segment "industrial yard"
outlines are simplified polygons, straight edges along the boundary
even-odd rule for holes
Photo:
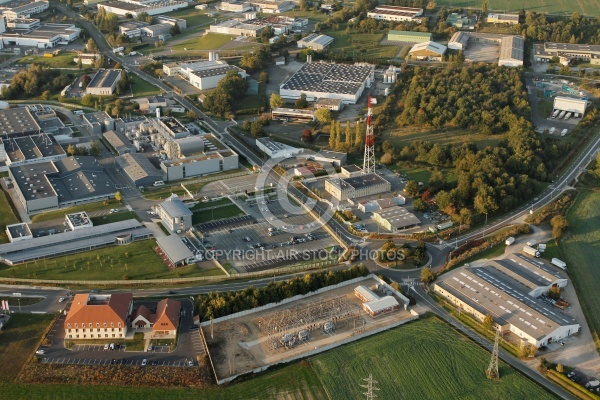
[[[278,305],[269,309],[252,312],[220,322],[208,324],[202,328],[217,379],[221,383],[241,374],[261,370],[268,366],[318,353],[393,326],[399,325],[417,318],[403,308],[401,299],[396,299],[401,303],[400,308],[376,317],[371,317],[364,309],[363,302],[353,292],[360,285],[371,288],[378,287],[379,282],[372,277],[361,281],[327,290],[315,295],[303,296],[299,299],[284,305]],[[379,289],[374,292],[386,295],[386,289]]]

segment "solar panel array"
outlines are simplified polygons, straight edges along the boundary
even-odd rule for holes
[[[372,72],[374,67],[367,65],[355,65],[322,63],[307,63],[286,82],[282,85],[282,89],[312,92],[347,94],[352,95],[359,91]]]

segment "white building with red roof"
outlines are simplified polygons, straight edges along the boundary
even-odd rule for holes
[[[179,324],[179,319],[181,308],[181,302],[171,299],[165,299],[158,302],[155,313],[153,313],[144,305],[140,305],[131,316],[130,328],[145,332],[147,338],[175,338]]]
[[[131,314],[133,306],[133,298],[132,293],[116,293],[107,295],[99,294],[76,294],[64,323],[65,335],[65,339],[124,339],[127,334],[129,315]]]

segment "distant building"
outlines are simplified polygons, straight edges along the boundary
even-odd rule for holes
[[[446,20],[446,23],[451,26],[458,29],[464,29],[468,27],[469,25],[469,19],[466,15],[462,15],[457,13],[451,13],[453,14],[449,14]]]
[[[163,23],[169,24],[173,26],[177,25],[181,31],[185,30],[187,27],[187,22],[186,20],[182,18],[178,18],[165,15],[159,15],[156,17],[159,22],[165,24]]]
[[[345,165],[341,167],[341,170],[340,175],[345,178],[350,178],[357,177],[361,175],[362,175],[362,168],[359,167],[355,165]]]
[[[170,34],[170,31],[173,25],[166,23],[157,24],[146,26],[141,28],[142,35],[149,37],[158,37],[158,36]]]
[[[178,74],[188,81],[192,85],[202,90],[206,90],[216,88],[219,82],[226,76],[229,71],[235,71],[244,79],[248,76],[244,70],[234,65],[230,65],[225,61],[220,61],[215,53],[212,54],[215,59],[207,61],[183,63],[179,64],[164,64],[163,69],[166,75],[171,76]]]
[[[303,38],[297,42],[297,48],[308,48],[317,51],[321,51],[334,42],[334,38],[329,36],[313,33]]]
[[[121,78],[122,74],[122,70],[118,69],[99,69],[87,86],[85,90],[87,94],[98,95],[112,95],[114,92],[118,83]]]
[[[30,46],[42,49],[55,47],[60,44],[65,46],[80,37],[80,29],[73,24],[57,24],[49,23],[37,26],[30,30],[14,29],[6,29],[5,19],[0,19],[0,39],[2,42],[2,46]]]
[[[192,218],[193,212],[181,201],[177,195],[173,194],[155,208],[157,214],[161,219],[166,228],[172,232],[176,233],[180,232],[184,232],[188,230],[192,227]]]
[[[262,31],[270,25],[256,20],[245,20],[231,19],[214,24],[209,27],[209,32],[232,35],[251,37],[258,37]]]
[[[139,104],[139,111],[143,113],[154,113],[159,106],[162,109],[168,107],[167,99],[162,96],[150,96],[133,100]]]
[[[600,45],[572,44],[546,42],[542,44],[534,44],[534,56],[537,61],[550,61],[553,57],[557,57],[566,64],[572,59],[582,60],[587,61],[594,65],[600,65]]]
[[[487,18],[487,22],[490,23],[501,23],[513,25],[519,24],[519,15],[517,14],[497,14],[493,13],[495,14],[488,14]]]
[[[426,42],[419,43],[413,46],[409,52],[409,57],[413,58],[417,60],[432,61],[442,61],[445,53],[447,49],[446,46],[439,44],[435,42],[430,41]]]
[[[42,129],[34,116],[34,113],[27,107],[18,107],[20,108],[15,108],[0,110],[0,137],[8,138],[9,137],[14,137],[25,136],[42,133]]]
[[[387,39],[389,41],[401,42],[412,43],[417,43],[428,42],[432,40],[432,34],[428,32],[421,32],[403,31],[391,30],[388,32]]]
[[[354,177],[341,179],[339,178],[330,178],[325,181],[325,190],[340,202],[348,199],[353,199],[388,192],[391,190],[391,183],[377,174],[368,174]]]
[[[380,297],[368,288],[362,285],[356,287],[354,293],[363,303],[363,310],[373,317],[386,313],[398,310],[399,308],[399,302],[392,296],[388,296]]]
[[[300,120],[312,122],[316,119],[314,110],[306,109],[301,109],[279,108],[274,108],[271,112],[271,118],[274,120],[280,119],[289,120]]]
[[[12,2],[4,2],[0,5],[0,9],[3,15],[8,21],[26,18],[30,18],[31,16],[36,14],[41,13],[49,9],[49,1],[34,1],[27,3],[16,1]]]
[[[105,339],[109,340],[114,339],[123,339],[127,336],[129,317],[132,311],[133,305],[133,297],[132,293],[114,293],[112,294],[76,294],[64,322],[65,335],[65,339]]]
[[[113,13],[117,15],[124,16],[127,14],[131,14],[134,18],[143,13],[153,16],[154,15],[163,14],[187,7],[188,3],[184,1],[175,0],[173,1],[168,0],[162,1],[143,1],[128,0],[126,1],[112,1],[105,3],[97,4],[98,9],[102,8],[108,13]]]
[[[81,59],[81,65],[93,65],[96,61],[100,59],[100,54],[94,53],[79,53],[77,57],[74,57],[73,61],[78,64]]]
[[[461,51],[466,49],[470,38],[469,33],[460,31],[454,33],[450,40],[448,44],[448,48],[450,49],[457,50]]]
[[[315,109],[319,109],[324,108],[328,109],[332,111],[340,111],[344,108],[344,104],[342,100],[343,99],[321,98],[316,101],[315,105]]]
[[[224,1],[219,4],[218,8],[223,11],[233,12],[240,13],[253,10],[253,6],[249,2],[239,1]]]
[[[554,99],[553,109],[558,110],[574,113],[578,113],[581,117],[584,115],[589,102],[583,99],[571,98],[563,96],[556,96]]]
[[[494,34],[474,32],[455,32],[448,44],[448,48],[456,50],[467,50],[470,43],[473,42],[489,44],[495,46],[500,46],[498,65],[518,67],[523,65],[524,55],[524,39],[520,36],[500,34]],[[467,58],[466,61],[472,61]]]
[[[524,54],[524,48],[525,44],[523,36],[506,36],[501,39],[500,50],[500,54],[499,58],[498,65],[503,66],[518,67],[523,66]]]
[[[403,7],[397,6],[379,5],[372,10],[367,13],[368,17],[378,20],[395,21],[407,21],[420,22],[420,19],[416,18],[423,14],[423,9],[419,8]]]
[[[338,152],[326,150],[320,150],[317,154],[310,158],[313,160],[320,163],[328,163],[334,166],[341,166],[345,164],[347,160],[347,153],[342,152]]]
[[[6,154],[6,166],[14,166],[42,162],[54,161],[66,157],[67,155],[62,146],[59,145],[53,135],[40,134],[42,135],[33,135],[21,137],[10,137],[3,141],[4,150]],[[2,146],[2,141],[0,141],[0,146]]]

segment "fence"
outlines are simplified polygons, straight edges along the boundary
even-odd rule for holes
[[[99,286],[118,285],[128,285],[132,286],[150,284],[179,284],[199,282],[220,282],[235,279],[255,277],[267,277],[303,271],[331,266],[338,264],[337,260],[330,260],[328,261],[297,265],[264,271],[240,273],[230,276],[210,276],[181,278],[159,279],[133,280],[69,280],[57,280],[22,278],[16,278],[0,277],[0,283],[5,284],[27,283],[35,285],[40,284],[58,284]]]

